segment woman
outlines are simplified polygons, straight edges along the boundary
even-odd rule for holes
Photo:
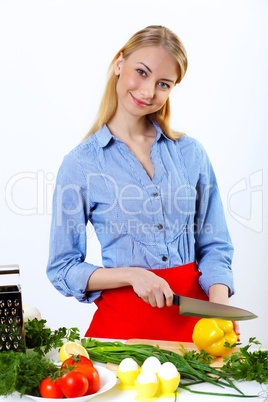
[[[172,305],[173,293],[225,304],[234,292],[231,264],[233,250],[214,173],[209,160],[203,148],[196,140],[171,130],[169,124],[170,109],[169,96],[172,89],[182,80],[187,68],[187,58],[183,44],[173,32],[163,26],[150,26],[133,35],[112,61],[108,80],[96,122],[83,142],[65,157],[58,174],[54,198],[49,259],[47,273],[54,286],[65,296],[73,296],[82,302],[95,302],[98,308],[85,336],[123,339],[140,338],[191,341],[193,327],[197,318],[179,316],[177,307]],[[85,261],[87,237],[86,226],[88,221],[92,223],[101,245],[103,268]]]

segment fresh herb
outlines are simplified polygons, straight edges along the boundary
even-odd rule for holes
[[[211,364],[212,360],[215,359],[215,356],[213,356],[207,353],[206,351],[202,350],[201,350],[199,354],[198,352],[194,350],[188,351],[180,344],[179,349],[186,360],[201,362],[205,364]]]
[[[239,352],[234,352],[230,355],[224,359],[225,364],[222,368],[223,371],[229,374],[233,379],[238,380],[252,381],[254,380],[261,384],[262,383],[267,383],[268,379],[268,350],[261,350],[262,344],[254,338],[249,338],[249,343],[245,346],[240,348]],[[253,344],[260,345],[259,349],[251,352],[249,349]],[[228,344],[225,345],[228,347]]]
[[[54,348],[61,347],[65,342],[79,340],[80,338],[79,332],[78,328],[72,328],[68,329],[64,327],[54,330],[46,327],[47,320],[43,319],[39,320],[35,317],[33,320],[29,320],[25,322],[24,326],[26,347],[29,349],[33,349],[41,355],[45,356],[44,355]]]
[[[43,357],[38,353],[34,352],[24,353],[12,352],[6,352],[0,353],[0,395],[9,395],[16,391],[22,395],[29,394],[35,396],[40,396],[39,389],[40,383],[43,379],[56,373],[59,369],[53,362]]]
[[[86,348],[91,359],[99,362],[106,363],[108,362],[118,364],[125,358],[131,357],[141,366],[146,359],[151,356],[156,356],[162,364],[163,363],[168,361],[172,362],[180,373],[182,379],[187,380],[187,383],[180,385],[183,388],[188,389],[189,385],[198,384],[202,382],[207,382],[222,388],[228,387],[237,392],[236,394],[225,393],[221,393],[218,395],[233,396],[246,396],[235,385],[228,375],[220,370],[219,370],[199,361],[187,360],[185,357],[173,352],[149,345],[144,344],[132,345],[126,345],[120,342],[103,342],[90,338],[83,338],[81,341],[83,346]]]
[[[180,384],[179,387],[180,388],[184,389],[192,393],[199,394],[215,396],[223,396],[238,397],[251,398],[251,397],[255,398],[259,395],[253,395],[235,394],[224,393],[208,392],[194,390],[185,385]]]

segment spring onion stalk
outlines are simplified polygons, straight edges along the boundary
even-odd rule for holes
[[[193,385],[206,382],[222,388],[228,387],[238,392],[238,394],[208,393],[207,394],[226,396],[245,396],[241,390],[237,388],[227,374],[218,369],[212,367],[207,364],[190,360],[187,360],[182,356],[174,352],[162,349],[157,346],[143,344],[127,345],[117,341],[113,342],[105,342],[99,341],[93,338],[83,338],[81,341],[83,346],[85,347],[91,359],[98,362],[119,364],[123,359],[131,357],[141,366],[146,359],[151,356],[157,357],[161,363],[167,362],[172,362],[180,373],[182,379],[192,380],[187,384],[178,386],[192,392],[198,393],[200,391],[194,391],[189,388],[188,384]]]
[[[201,394],[217,396],[222,396],[239,397],[246,397],[244,398],[255,397],[256,399],[257,395],[253,395],[235,394],[219,393],[213,392],[209,392],[199,391],[193,390],[188,387],[184,385],[180,384],[179,387],[180,388],[184,389],[192,393]]]

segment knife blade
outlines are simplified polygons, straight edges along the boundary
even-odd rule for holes
[[[173,304],[180,307],[179,314],[186,316],[190,316],[206,318],[217,318],[226,320],[237,321],[253,319],[258,317],[258,316],[246,310],[239,308],[218,303],[210,302],[179,295],[173,294]]]

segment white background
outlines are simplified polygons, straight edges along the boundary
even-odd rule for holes
[[[164,0],[131,1],[89,0],[0,0],[0,128],[1,136],[0,209],[1,213],[0,234],[0,264],[19,264],[24,304],[36,305],[51,326],[78,326],[83,336],[95,309],[94,305],[82,304],[71,298],[65,298],[53,288],[46,276],[51,210],[51,201],[55,176],[64,155],[80,142],[89,129],[95,117],[104,86],[108,65],[115,54],[134,32],[151,24],[165,25],[177,33],[186,47],[189,60],[189,68],[183,82],[172,91],[172,127],[196,138],[204,145],[212,161],[218,180],[229,228],[235,248],[233,267],[237,294],[232,297],[230,304],[251,310],[259,316],[257,320],[240,323],[242,343],[246,343],[249,337],[254,336],[268,348],[267,300],[268,287],[267,260],[267,158],[268,30],[268,4],[266,0]],[[88,260],[101,265],[99,244],[93,236],[88,248]]]

